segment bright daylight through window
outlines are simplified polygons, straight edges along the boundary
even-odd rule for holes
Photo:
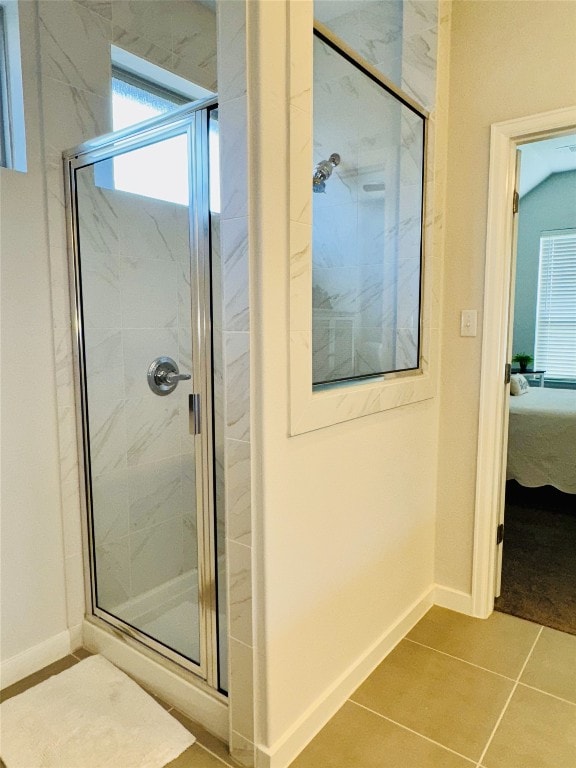
[[[182,160],[188,157],[188,139],[186,133],[148,146],[138,151],[119,156],[114,159],[114,189],[185,205],[189,203],[189,190],[188,163]],[[156,86],[128,73],[114,69],[112,83],[112,100],[113,130],[116,131],[161,115],[187,102],[186,98]],[[174,171],[169,176],[165,172],[166,167]]]

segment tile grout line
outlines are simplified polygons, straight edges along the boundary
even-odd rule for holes
[[[476,766],[476,768],[482,768],[482,763],[491,744],[498,728],[517,688],[520,683],[520,679],[532,655],[538,641],[543,631],[544,627],[542,625],[537,635],[517,677],[512,689],[506,701],[483,750]]]
[[[456,751],[415,730],[376,711],[352,699],[348,699],[349,702],[385,720],[439,747],[465,760],[477,768],[475,761]]]
[[[461,658],[461,657],[445,652],[415,640],[405,637],[403,639],[420,646],[436,652],[448,657],[462,662],[476,668],[490,673],[503,678],[509,681],[514,681],[518,678],[511,677],[495,671]],[[540,632],[539,632],[536,639],[538,639]]]
[[[551,697],[564,703],[574,706],[576,706],[576,701],[572,701],[532,685],[518,681],[518,685],[524,687]]]
[[[196,744],[202,749],[211,755],[220,762],[228,768],[232,768],[232,764],[224,761],[224,760],[205,746],[201,744],[198,740],[196,740]]]

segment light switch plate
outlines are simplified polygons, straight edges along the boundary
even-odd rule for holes
[[[475,337],[477,334],[477,310],[462,310],[461,314],[460,336],[464,337]]]

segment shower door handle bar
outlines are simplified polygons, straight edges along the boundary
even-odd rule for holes
[[[191,434],[196,435],[200,434],[201,430],[201,417],[200,394],[189,394],[189,430]]]

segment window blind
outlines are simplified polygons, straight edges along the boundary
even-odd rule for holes
[[[540,253],[534,363],[535,369],[546,370],[546,378],[557,379],[576,379],[576,229],[542,233],[540,241]]]

